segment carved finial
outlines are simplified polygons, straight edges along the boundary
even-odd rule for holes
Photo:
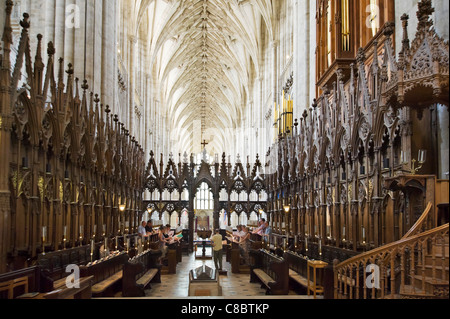
[[[418,7],[417,16],[419,22],[418,25],[418,29],[425,28],[425,29],[430,27],[433,25],[433,21],[429,18],[435,11],[435,10],[432,6],[432,1],[430,0],[423,0],[418,3]]]
[[[365,52],[363,48],[359,48],[357,54],[356,59],[359,64],[364,64],[364,63],[366,59]]]
[[[82,91],[86,91],[89,87],[87,83],[87,80],[85,80],[87,79],[83,80],[83,85],[82,83],[81,88],[84,90]]]
[[[55,53],[56,52],[55,49],[54,45],[52,41],[51,40],[48,44],[47,52],[49,56],[53,56]]]
[[[38,34],[37,37],[38,43],[38,47],[41,48],[43,36],[42,34]]]
[[[306,120],[308,116],[308,113],[306,109],[303,114],[303,119]]]
[[[20,23],[21,27],[25,29],[26,30],[30,28],[29,17],[30,17],[28,13],[24,13],[23,16],[23,20],[20,21]]]
[[[12,11],[12,6],[13,8],[14,4],[12,0],[7,0],[6,3],[6,7],[5,12],[6,10],[7,15],[11,15]]]
[[[394,32],[395,24],[396,23],[391,22],[387,22],[384,27],[384,35],[387,37],[391,37]]]
[[[4,43],[3,51],[4,51],[5,55],[1,58],[4,59],[2,63],[4,63],[2,67],[9,68],[10,66],[10,55],[9,55],[11,44],[13,43],[12,39],[12,35],[11,18],[12,8],[14,4],[12,0],[7,0],[6,3],[6,8],[5,10],[6,12],[4,28],[2,39]]]
[[[74,71],[73,66],[70,62],[68,65],[68,70],[66,72],[67,74],[72,75],[74,74]],[[78,81],[79,79],[77,78],[76,80]]]
[[[75,78],[75,83],[76,83],[75,85],[76,93],[75,95],[78,100],[79,96],[79,78],[77,78],[79,77]],[[67,72],[69,75],[70,78],[71,74],[71,73]]]
[[[405,14],[403,14],[401,18],[402,22],[403,34],[402,47],[402,51],[404,52],[410,49],[410,41],[408,37],[408,29],[407,31],[408,25],[409,15]]]

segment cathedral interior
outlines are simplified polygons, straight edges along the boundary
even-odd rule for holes
[[[442,0],[169,0],[0,0],[0,265],[0,299],[49,299],[235,297],[310,299],[449,299],[449,2]],[[213,236],[217,229],[222,237],[221,256]]]

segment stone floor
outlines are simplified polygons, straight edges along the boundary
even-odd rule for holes
[[[187,298],[189,287],[189,271],[205,265],[214,268],[214,262],[211,260],[204,261],[196,259],[194,253],[189,256],[183,254],[183,262],[178,264],[177,269],[177,274],[173,275],[162,275],[162,284],[151,284],[152,289],[146,291],[146,298]],[[265,290],[260,287],[260,284],[254,283],[250,283],[250,274],[231,274],[231,264],[226,262],[224,257],[223,268],[229,271],[227,276],[220,276],[220,283],[222,287],[223,298],[236,298],[240,297],[247,298],[262,298],[266,297]],[[282,297],[305,299],[309,297],[297,295],[295,291],[290,291],[290,295]],[[206,255],[211,253],[207,250]]]

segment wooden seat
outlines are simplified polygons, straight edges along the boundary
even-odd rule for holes
[[[269,283],[275,283],[275,280],[267,274],[261,269],[256,269],[255,268],[254,273],[262,282],[265,286],[269,287]]]
[[[14,297],[14,289],[18,287],[24,287],[24,291],[23,294],[28,294],[29,290],[29,281],[28,277],[23,277],[19,278],[12,280],[11,285],[12,300]],[[20,297],[21,296],[17,297],[20,298]]]
[[[80,267],[80,278],[93,276],[92,295],[94,297],[110,297],[114,295],[114,290],[117,290],[119,282],[121,283],[123,276],[123,268],[125,264],[129,259],[129,255],[124,252],[116,254],[89,265]]]
[[[91,299],[92,295],[92,286],[93,276],[88,276],[90,277],[81,278],[79,284],[79,288],[72,288],[62,287],[52,292],[48,293],[43,296],[43,299]]]
[[[108,288],[112,286],[116,283],[122,280],[123,275],[123,271],[121,270],[110,277],[92,286],[92,293],[95,294],[101,294],[105,292]]]
[[[162,254],[160,250],[148,250],[125,263],[123,270],[122,291],[122,297],[145,297],[145,289],[151,289],[150,284],[151,282],[161,283],[161,266],[158,261]]]
[[[12,281],[6,281],[8,282],[4,282],[0,283],[0,292],[5,291],[7,291],[8,292],[7,297],[7,299],[12,299],[13,294],[12,291]]]
[[[287,262],[282,258],[274,255],[262,249],[260,250],[250,250],[250,257],[251,261],[250,270],[250,282],[254,283],[257,282],[262,282],[261,288],[266,288],[266,295],[289,295],[289,270]]]
[[[298,273],[295,271],[291,269],[289,269],[289,275],[290,279],[291,279],[298,283],[302,286],[306,288],[308,287],[308,282],[307,278],[306,278],[302,276]]]
[[[61,288],[65,286],[66,284],[66,282],[67,278],[62,278],[62,279],[55,281],[54,280],[53,288],[56,290]]]
[[[159,272],[159,269],[151,269],[146,273],[139,279],[136,282],[138,285],[147,286]]]
[[[162,273],[165,274],[176,274],[177,264],[178,263],[177,258],[177,251],[172,249],[168,249],[166,257],[163,262],[164,263],[166,263],[166,265],[163,265],[162,269]]]

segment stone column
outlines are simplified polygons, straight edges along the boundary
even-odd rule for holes
[[[117,47],[116,49],[115,36],[115,16],[114,16],[116,1],[114,1],[114,5],[111,5],[111,0],[103,0],[102,13],[102,28],[101,73],[101,99],[105,105],[110,105],[114,113],[118,113],[114,102],[114,84],[118,81],[115,81],[117,73],[114,63]],[[121,122],[126,119],[121,118]]]
[[[81,81],[86,79],[85,72],[85,66],[86,66],[88,57],[87,52],[87,47],[89,46],[87,40],[87,34],[88,22],[86,18],[86,8],[87,0],[75,0],[75,3],[79,12],[79,16],[80,22],[79,28],[73,28],[75,29],[68,28],[67,31],[69,38],[72,37],[72,31],[74,40],[73,52],[73,60],[67,60],[66,63],[73,63],[74,67],[74,74],[75,78],[79,78]],[[90,85],[89,81],[88,83],[89,87]]]
[[[54,18],[55,16],[54,33],[54,40],[53,38],[55,49],[55,61],[57,61],[60,57],[64,58],[64,40],[66,28],[65,27],[65,1],[60,0],[58,1],[55,0],[55,7],[54,12],[55,10]],[[58,73],[58,68],[55,68],[55,77]]]
[[[74,64],[74,58],[75,30],[77,30],[73,27],[68,28],[66,22],[66,20],[64,20],[65,25],[64,26],[65,31],[64,38],[64,55],[65,66],[66,66],[70,63]],[[76,4],[75,0],[66,0],[66,6],[64,9],[63,7],[64,13],[64,17],[66,14],[66,8],[67,6],[74,5]],[[77,70],[80,66],[76,66]],[[82,22],[81,25],[83,24]]]
[[[350,206],[350,215],[352,220],[351,225],[352,229],[350,238],[352,242],[352,246],[354,251],[357,251],[358,245],[358,232],[359,228],[358,221],[358,215],[359,201],[355,200],[352,200]]]
[[[56,13],[56,4],[57,0],[46,0],[45,15],[45,28],[43,44],[44,42],[44,48],[48,46],[46,45],[51,41],[55,42],[55,35],[56,29],[55,31]]]
[[[278,60],[277,56],[278,46],[278,42],[274,40],[271,44],[272,48],[273,72],[272,77],[273,75],[273,99],[274,103],[278,103]]]
[[[128,115],[127,113],[128,119],[128,127],[131,128],[133,127],[135,110],[135,100],[136,80],[137,82],[136,75],[136,48],[138,41],[135,36],[129,36],[129,48],[130,52],[129,55],[130,64],[129,62],[130,67],[129,72],[130,77],[129,78],[129,98]]]
[[[38,34],[42,34],[46,31],[44,27],[46,24],[46,8],[48,4],[42,1],[31,1],[29,6],[26,11],[20,12],[20,18],[22,18],[22,13],[26,12],[30,14],[31,28],[29,29],[30,39],[30,47],[32,58],[34,58],[37,46],[37,41],[38,43],[37,36]]]
[[[295,97],[294,114],[298,114],[299,117],[303,112],[311,104],[310,93],[310,86],[314,87],[315,79],[311,79],[310,70],[315,67],[313,59],[313,65],[311,65],[310,52],[310,22],[309,18],[311,14],[309,11],[309,0],[298,0],[295,6],[295,11],[296,15],[294,19],[295,32],[294,33],[294,77]]]
[[[7,1],[5,16],[5,27],[3,31],[1,45],[3,49],[3,54],[0,66],[0,99],[1,103],[0,110],[0,149],[2,156],[0,163],[0,225],[3,225],[0,228],[0,273],[6,272],[7,251],[10,237],[9,228],[11,208],[10,205],[10,194],[8,177],[11,152],[10,152],[12,116],[10,113],[11,95],[11,89],[10,84],[11,80],[10,67],[11,69],[10,56],[12,41],[12,36],[10,18],[13,6],[13,1]],[[4,11],[2,7],[0,11]]]

